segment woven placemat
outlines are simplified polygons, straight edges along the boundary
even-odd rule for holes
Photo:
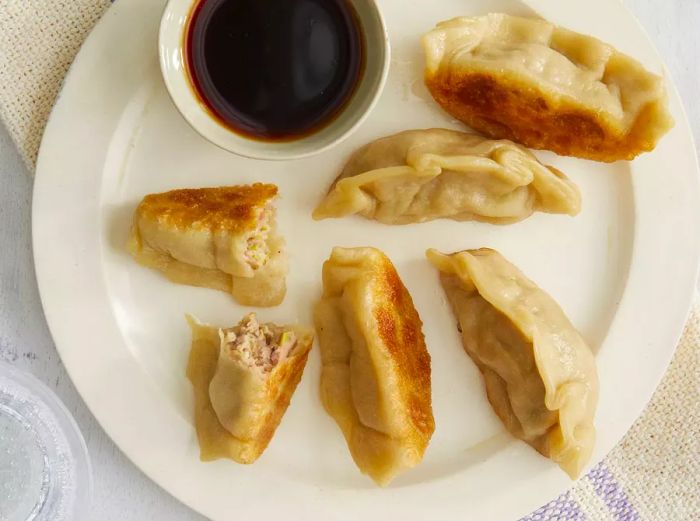
[[[647,409],[609,456],[567,492],[523,519],[529,521],[582,520],[604,521],[663,520],[700,520],[700,348],[700,309],[694,307],[672,363]],[[65,73],[88,32],[111,3],[107,0],[0,0],[0,115],[32,173],[43,129]]]
[[[75,55],[89,32],[110,4],[110,0],[0,0],[0,115],[30,172],[33,172],[43,130],[65,75]]]

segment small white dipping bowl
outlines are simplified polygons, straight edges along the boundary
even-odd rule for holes
[[[194,9],[202,0],[169,0],[161,21],[159,36],[159,50],[160,64],[165,83],[171,97],[181,114],[198,133],[211,142],[228,151],[251,158],[271,160],[288,160],[310,156],[326,150],[345,139],[363,122],[377,102],[385,84],[390,64],[390,45],[384,21],[375,0],[348,0],[357,13],[364,39],[365,61],[363,74],[351,98],[334,118],[328,124],[311,134],[290,141],[270,141],[258,140],[239,134],[220,123],[201,102],[191,82],[187,68],[185,54],[186,32]]]

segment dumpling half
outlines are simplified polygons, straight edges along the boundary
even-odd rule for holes
[[[546,149],[562,154],[604,161],[631,159],[643,152],[653,150],[659,140],[674,124],[667,107],[667,96],[662,78],[647,71],[640,63],[595,38],[561,28],[543,20],[517,17],[504,14],[490,14],[485,16],[457,18],[441,23],[424,37],[423,44],[426,56],[425,82],[433,97],[449,114],[490,137],[510,139],[533,148]]]
[[[287,408],[302,375],[313,340],[312,331],[296,326],[280,326],[270,323],[259,323],[255,314],[249,314],[236,326],[223,329],[202,324],[188,316],[192,334],[192,345],[186,374],[193,386],[195,398],[195,423],[200,449],[200,457],[204,462],[226,457],[243,464],[253,463],[267,447]]]
[[[379,485],[386,485],[399,473],[418,464],[422,459],[434,429],[431,400],[431,363],[422,332],[422,323],[410,296],[389,259],[379,250],[372,248],[335,248],[323,268],[323,296],[315,311],[315,322],[322,356],[321,397],[326,411],[336,421],[343,433],[355,463]]]
[[[459,323],[464,348],[482,372],[489,401],[497,414],[512,434],[528,443],[545,456],[555,461],[574,479],[578,476],[590,458],[595,440],[594,415],[598,397],[598,382],[594,355],[557,303],[496,251],[486,248],[445,255],[433,250],[427,251],[428,258],[439,270],[442,284]]]
[[[275,209],[272,203],[277,194],[276,185],[255,184],[225,187],[175,190],[163,193],[146,195],[134,213],[131,237],[127,248],[136,261],[145,266],[159,270],[173,282],[210,288],[231,293],[240,304],[254,306],[276,306],[283,300],[286,290],[287,261],[282,237],[276,232]]]
[[[527,218],[535,211],[576,215],[580,210],[581,200],[578,188],[557,169],[542,165],[530,151],[509,141],[493,141],[477,135],[444,129],[427,129],[407,131],[377,140],[358,150],[351,158],[325,198],[314,212],[313,217],[319,219],[356,214],[388,224],[416,223],[441,218],[460,220],[475,220],[499,224],[513,223]]]

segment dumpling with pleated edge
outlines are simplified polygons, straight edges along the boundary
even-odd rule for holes
[[[578,187],[556,168],[541,164],[530,151],[510,141],[495,141],[473,134],[444,129],[410,130],[376,140],[358,150],[350,159],[326,196],[313,213],[315,220],[356,214],[388,224],[406,224],[445,218],[461,221],[472,220],[498,224],[505,224],[521,221],[537,211],[573,215],[580,211],[581,199]]]
[[[193,334],[187,370],[187,376],[193,386],[195,402],[194,421],[200,448],[201,461],[228,458],[247,465],[258,459],[270,442],[289,404],[303,373],[313,341],[313,331],[296,325],[282,326],[271,323],[261,323],[254,313],[249,313],[235,326],[224,328],[203,324],[192,317],[187,317]]]
[[[494,12],[485,16],[456,18],[439,24],[422,38],[426,59],[425,82],[433,97],[449,114],[489,137],[510,139],[532,148],[552,150],[557,153],[607,162],[632,159],[641,153],[653,150],[661,138],[674,124],[667,106],[667,97],[663,78],[646,70],[642,64],[600,40],[556,26],[542,19],[517,17]]]
[[[349,248],[336,247],[323,267],[323,295],[315,310],[315,323],[320,346],[322,365],[320,388],[323,406],[342,431],[353,459],[361,471],[383,486],[391,482],[396,476],[420,463],[435,428],[432,410],[431,385],[431,359],[426,347],[421,320],[410,296],[389,258],[378,249],[369,247]]]
[[[231,293],[236,301],[244,305],[269,307],[280,304],[286,293],[287,256],[284,250],[284,241],[277,231],[273,201],[279,192],[275,185],[256,183],[257,184],[193,189],[180,189],[145,196],[134,212],[132,231],[127,248],[136,261],[145,266],[158,270],[173,282],[210,288]]]
[[[482,373],[489,402],[509,432],[555,462],[573,478],[578,477],[591,456],[595,440],[594,416],[598,397],[598,381],[594,355],[578,332],[556,302],[495,250],[483,248],[446,255],[433,250],[427,252],[428,259],[439,270],[441,282],[458,322],[464,348]]]

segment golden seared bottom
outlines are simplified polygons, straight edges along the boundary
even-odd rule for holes
[[[505,82],[483,73],[475,74],[450,75],[438,73],[426,78],[426,84],[435,100],[452,116],[491,138],[512,140],[532,148],[551,150],[559,154],[607,162],[632,159],[641,153],[652,150],[661,136],[673,125],[657,105],[649,104],[643,109],[629,132],[621,133],[596,113],[574,105],[555,104],[545,99],[540,91],[518,84]]]

